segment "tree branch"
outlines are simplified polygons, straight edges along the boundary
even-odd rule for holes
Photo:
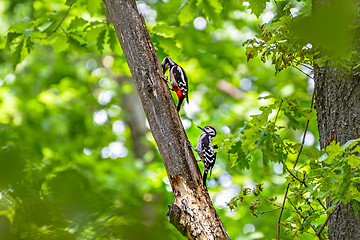
[[[308,77],[312,79],[313,81],[314,79],[314,78],[308,74],[301,70],[301,69],[294,65],[292,65],[292,66],[304,74]]]
[[[169,89],[163,78],[164,78],[156,52],[146,27],[145,21],[138,11],[135,0],[104,0],[129,67],[146,116],[152,133],[158,147],[174,193],[174,202],[169,207],[168,217],[171,223],[185,236],[189,239],[230,239],[223,226],[219,216],[213,206],[211,199],[205,186],[203,186],[200,171],[192,151],[188,145],[188,140]]]
[[[317,235],[320,240],[322,240],[322,237],[320,236],[318,236],[318,232],[314,226],[308,221],[306,217],[301,214],[296,207],[291,201],[289,198],[287,198],[289,202],[294,208],[295,210],[298,214],[298,215],[304,219],[314,231],[316,235]]]
[[[281,17],[282,14],[279,8],[278,4],[276,0],[274,0],[275,3],[277,8],[280,15]]]
[[[317,234],[318,238],[319,237],[321,233],[324,229],[325,227],[328,223],[332,216],[338,208],[340,205],[341,201],[339,201],[336,205],[333,210],[328,216],[326,220],[321,228]]]
[[[71,8],[75,1],[76,0],[73,0],[70,4],[65,14],[55,29],[45,37],[38,38],[41,39],[46,39],[48,38],[53,34],[60,28],[63,21],[64,21],[68,14]],[[68,34],[64,31],[66,34],[66,35]]]

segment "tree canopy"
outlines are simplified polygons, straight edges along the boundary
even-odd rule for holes
[[[185,103],[179,114],[190,141],[194,144],[201,133],[197,126],[213,125],[219,133],[213,140],[219,147],[217,160],[212,176],[208,181],[208,189],[226,230],[232,239],[255,239],[276,238],[278,234],[277,223],[283,202],[285,206],[281,219],[280,239],[314,239],[315,234],[326,239],[326,217],[337,205],[327,210],[325,199],[335,192],[341,202],[360,201],[360,194],[356,186],[358,175],[351,175],[352,169],[358,168],[360,158],[352,154],[360,152],[356,139],[343,145],[329,140],[329,146],[320,146],[315,112],[312,99],[315,88],[312,65],[323,66],[330,58],[349,71],[358,67],[359,52],[347,52],[354,13],[349,1],[324,7],[316,16],[311,14],[311,1],[200,0],[149,0],[136,2],[138,9],[144,17],[159,59],[169,56],[186,70],[189,81],[189,104]],[[161,158],[142,111],[128,66],[103,2],[92,0],[55,0],[51,1],[29,0],[0,1],[1,22],[0,67],[0,239],[145,239],[180,239],[181,235],[166,219],[167,206],[174,199]],[[356,213],[359,209],[358,204],[352,204]],[[283,195],[288,192],[286,204]],[[336,174],[339,169],[345,174]]]

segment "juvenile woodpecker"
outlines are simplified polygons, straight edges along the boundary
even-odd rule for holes
[[[176,93],[178,98],[177,109],[178,113],[180,111],[181,105],[185,98],[188,103],[189,103],[188,96],[188,82],[186,74],[183,68],[175,63],[170,57],[167,57],[163,59],[162,64],[163,74],[164,72],[164,75],[169,68],[170,76],[170,84],[172,88],[171,90],[172,90]]]
[[[206,181],[208,172],[210,171],[210,177],[211,175],[213,166],[214,166],[216,158],[216,152],[213,150],[217,148],[217,146],[212,146],[211,143],[212,137],[216,137],[216,131],[214,127],[210,126],[203,127],[197,126],[202,130],[202,134],[199,136],[198,141],[196,148],[195,148],[190,144],[190,145],[198,154],[205,167],[203,173],[203,183],[205,187],[206,185]]]

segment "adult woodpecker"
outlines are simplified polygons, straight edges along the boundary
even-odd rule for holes
[[[203,127],[197,126],[202,130],[202,134],[199,136],[198,141],[196,148],[195,148],[190,144],[191,147],[196,151],[204,165],[203,178],[203,183],[205,187],[206,185],[206,181],[208,172],[210,171],[210,175],[211,177],[212,169],[215,164],[216,156],[216,152],[213,150],[217,148],[217,146],[212,146],[211,143],[212,137],[216,137],[216,131],[214,127],[210,126]]]
[[[162,64],[163,73],[165,74],[168,69],[169,69],[170,75],[170,84],[172,88],[170,89],[172,90],[176,93],[178,98],[177,109],[178,113],[180,111],[181,105],[185,98],[188,103],[189,103],[188,96],[188,82],[186,74],[183,68],[175,63],[170,57],[167,57],[163,59]]]

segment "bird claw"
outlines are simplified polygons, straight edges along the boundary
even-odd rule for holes
[[[168,82],[168,77],[166,76],[162,77],[161,78],[161,79],[167,82]]]
[[[188,146],[189,148],[193,148],[194,150],[194,148],[191,143],[189,139],[187,140],[188,142]]]

